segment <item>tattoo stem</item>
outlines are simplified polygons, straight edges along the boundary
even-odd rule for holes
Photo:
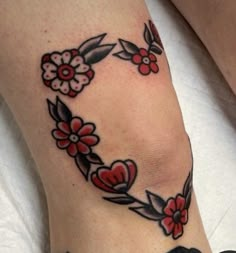
[[[135,202],[140,204],[144,206],[150,206],[148,204],[138,199],[127,193],[126,192],[126,196],[133,200]]]

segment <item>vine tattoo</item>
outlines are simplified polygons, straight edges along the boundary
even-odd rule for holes
[[[94,78],[95,72],[92,65],[97,63],[103,59],[109,54],[116,44],[101,44],[101,43],[106,35],[105,33],[89,39],[84,42],[80,45],[78,49],[74,48],[65,50],[63,52],[59,52],[55,51],[51,53],[47,53],[43,55],[41,63],[42,75],[42,79],[44,84],[48,87],[55,91],[59,91],[61,93],[70,97],[74,97],[82,91],[85,86],[89,85],[93,78]]]
[[[127,205],[130,210],[145,218],[157,222],[162,229],[165,235],[170,236],[175,240],[182,236],[184,232],[183,227],[188,223],[188,211],[191,203],[192,185],[192,168],[184,184],[183,190],[174,197],[171,197],[166,200],[158,195],[146,190],[146,201],[143,201],[129,194],[130,189],[134,183],[138,173],[138,166],[132,159],[120,160],[116,160],[110,165],[105,165],[100,156],[93,151],[94,147],[100,142],[99,136],[95,134],[96,127],[94,123],[84,121],[81,117],[73,116],[69,108],[57,97],[55,104],[47,99],[49,114],[55,122],[56,128],[52,130],[52,137],[56,140],[56,144],[59,149],[66,150],[68,155],[75,160],[75,164],[87,181],[91,182],[96,187],[108,194],[102,198],[115,204]]]
[[[122,48],[122,50],[114,54],[113,55],[123,60],[130,61],[134,64],[138,66],[138,70],[140,74],[144,75],[148,75],[152,72],[154,73],[158,73],[159,71],[159,67],[157,63],[157,59],[156,55],[161,55],[164,49],[160,38],[157,30],[155,26],[151,20],[149,20],[149,28],[146,23],[145,26],[143,36],[145,41],[147,45],[147,48],[140,48],[136,45],[129,41],[123,40],[124,39],[119,39],[120,44]]]

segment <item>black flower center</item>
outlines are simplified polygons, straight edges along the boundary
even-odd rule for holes
[[[143,63],[148,64],[150,63],[150,59],[147,57],[145,57],[142,59]]]
[[[176,223],[180,223],[181,217],[181,212],[178,210],[174,213],[173,218],[174,222]]]
[[[79,136],[75,134],[71,134],[69,137],[69,140],[74,143],[77,143],[79,140]]]

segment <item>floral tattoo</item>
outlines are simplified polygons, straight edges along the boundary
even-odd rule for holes
[[[49,114],[55,122],[56,128],[52,130],[52,135],[55,140],[58,148],[66,151],[68,155],[74,159],[76,165],[87,181],[90,181],[94,186],[107,193],[103,198],[110,202],[122,205],[128,205],[129,209],[134,212],[147,219],[157,222],[162,229],[165,235],[169,236],[171,235],[173,239],[177,239],[182,236],[184,232],[183,227],[188,223],[188,211],[191,203],[192,187],[192,168],[184,184],[183,190],[174,197],[171,197],[166,200],[160,196],[149,191],[146,191],[146,201],[143,201],[128,193],[134,183],[138,173],[138,166],[132,159],[120,160],[116,160],[110,165],[105,165],[101,158],[93,150],[95,146],[99,143],[100,139],[95,133],[96,127],[94,123],[84,121],[81,117],[73,116],[69,108],[57,97],[56,104],[47,99]]]
[[[114,54],[113,55],[121,59],[129,61],[138,66],[138,71],[143,75],[148,75],[151,73],[158,73],[159,71],[159,67],[157,63],[157,56],[155,55],[161,55],[164,49],[160,38],[157,30],[155,26],[151,20],[149,20],[149,28],[146,23],[145,25],[143,37],[147,45],[147,48],[140,48],[136,45],[131,42],[121,39],[119,39],[120,44],[122,48],[122,50],[121,51]]]
[[[93,69],[93,64],[97,63],[103,59],[109,54],[116,44],[100,44],[106,35],[105,33],[95,37],[91,38],[87,40],[83,43],[76,49],[76,48],[65,50],[62,52],[57,52],[47,53],[43,55],[41,63],[42,75],[42,79],[44,84],[48,87],[55,91],[59,91],[61,93],[70,97],[74,97],[82,91],[85,86],[89,85],[93,78],[94,78],[95,72]]]

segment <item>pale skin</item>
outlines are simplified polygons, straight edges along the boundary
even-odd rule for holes
[[[119,38],[126,38],[141,46],[144,45],[142,34],[144,24],[150,17],[143,0],[122,0],[117,2],[104,0],[94,1],[42,1],[38,2],[23,0],[0,3],[0,42],[1,46],[0,59],[1,93],[14,114],[20,126],[35,160],[46,192],[49,211],[51,253],[104,252],[145,252],[149,253],[166,252],[179,245],[190,248],[194,247],[205,253],[211,252],[202,225],[195,197],[193,198],[189,212],[189,221],[185,228],[184,236],[177,241],[165,236],[157,224],[141,218],[123,207],[101,200],[102,192],[85,182],[76,168],[73,161],[62,151],[57,149],[50,133],[54,125],[47,111],[46,98],[54,102],[56,93],[42,85],[40,65],[42,54],[56,50],[61,51],[67,48],[77,47],[83,41],[93,36],[107,32],[106,42],[113,43]],[[165,54],[158,58],[160,72],[147,77],[141,76],[133,65],[115,58],[111,54],[95,66],[96,75],[91,84],[75,99],[60,95],[73,113],[95,123],[101,140],[96,149],[108,165],[118,158],[122,159],[133,158],[139,166],[138,178],[131,193],[143,200],[146,189],[156,192],[165,198],[175,195],[181,191],[192,164],[190,149],[176,95],[172,85]],[[119,50],[118,45],[114,52]]]

